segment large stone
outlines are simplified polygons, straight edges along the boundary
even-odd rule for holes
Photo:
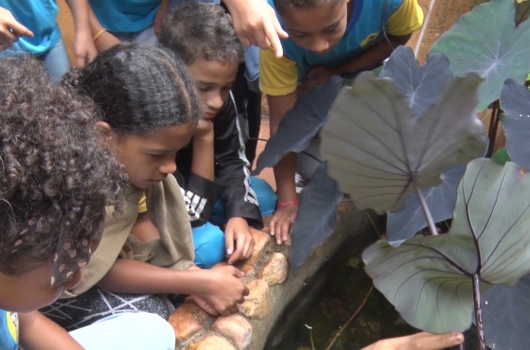
[[[246,298],[244,303],[238,305],[239,311],[247,317],[251,319],[257,320],[261,319],[266,316],[269,310],[269,285],[264,280],[258,279],[252,281],[247,284],[250,293]]]
[[[232,342],[238,350],[246,350],[250,346],[252,339],[252,327],[245,317],[238,314],[234,314],[227,317],[220,317],[216,320],[212,326],[212,331],[213,331],[231,340]]]
[[[252,255],[246,262],[246,265],[253,265],[265,254],[266,248],[271,241],[271,237],[267,233],[253,229],[251,229],[251,233],[254,239],[254,247]]]
[[[264,280],[270,285],[274,285],[283,283],[287,279],[288,271],[288,263],[287,259],[285,255],[281,253],[272,253],[263,266],[259,277]]]
[[[203,339],[203,340],[190,344],[189,350],[237,350],[227,340],[219,336],[214,335],[210,335]]]
[[[187,340],[194,334],[205,329],[204,324],[211,316],[205,312],[195,303],[191,301],[188,301],[173,311],[168,320],[175,332],[177,342],[179,343]]]

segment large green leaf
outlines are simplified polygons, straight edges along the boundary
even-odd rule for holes
[[[406,321],[415,327],[432,332],[463,331],[471,325],[473,307],[472,278],[476,273],[480,278],[480,292],[486,292],[492,284],[513,285],[523,276],[530,272],[530,176],[515,164],[509,162],[503,167],[491,160],[482,158],[470,162],[459,188],[453,226],[448,234],[439,236],[415,237],[405,242],[398,248],[393,248],[385,241],[378,241],[363,252],[367,273],[373,278],[375,286],[391,301]]]
[[[449,58],[454,74],[458,76],[463,76],[470,72],[475,72],[485,79],[480,88],[478,110],[483,110],[492,102],[498,99],[504,82],[507,78],[512,78],[521,83],[524,82],[530,70],[530,21],[526,20],[515,26],[515,0],[493,0],[476,7],[470,12],[460,18],[452,28],[441,36],[439,40],[432,46],[430,53],[443,53]]]
[[[363,72],[356,78],[351,88],[343,89],[333,104],[328,121],[321,132],[322,144],[321,149],[323,157],[329,162],[329,174],[338,181],[342,192],[350,194],[360,209],[371,208],[382,215],[386,210],[397,211],[402,207],[406,195],[413,191],[412,180],[416,179],[421,187],[435,186],[439,183],[441,173],[454,164],[463,163],[482,155],[486,141],[482,125],[475,112],[476,92],[481,79],[474,73],[462,78],[451,78],[435,104],[431,106],[422,118],[415,117],[409,107],[409,100],[400,93],[394,82],[389,79],[378,79],[370,72]],[[429,74],[429,68],[421,73]]]

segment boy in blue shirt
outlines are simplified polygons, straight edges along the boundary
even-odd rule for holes
[[[289,38],[281,40],[285,56],[277,59],[271,50],[261,50],[260,55],[260,90],[266,94],[270,112],[270,134],[275,134],[285,113],[293,108],[299,96],[298,92],[326,82],[332,76],[352,75],[360,71],[375,68],[388,58],[395,47],[406,43],[414,31],[421,27],[423,20],[423,13],[416,0],[270,0],[269,4],[274,7],[283,28],[289,34]],[[296,216],[298,205],[294,178],[296,166],[296,154],[287,154],[274,168],[278,197],[277,210],[269,224],[271,235],[275,235],[277,244],[281,244],[288,238],[290,227]]]

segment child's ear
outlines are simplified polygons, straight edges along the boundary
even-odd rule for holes
[[[110,146],[110,144],[114,141],[115,135],[115,134],[112,128],[107,122],[103,121],[97,121],[96,124],[96,128],[97,128],[99,132],[99,136],[101,137],[100,141],[104,143],[105,145]]]

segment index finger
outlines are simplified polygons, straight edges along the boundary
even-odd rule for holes
[[[288,34],[284,31],[279,22],[274,12],[273,14],[272,27],[266,26],[265,29],[265,34],[274,52],[276,57],[279,58],[283,56],[283,49],[281,44],[280,37],[287,38]]]
[[[453,346],[462,343],[464,339],[464,337],[462,333],[457,332],[441,334],[432,334],[423,332],[416,334],[412,336],[416,339],[412,340],[411,349],[425,350],[435,350]]]
[[[18,22],[15,21],[15,22],[10,25],[10,29],[17,37],[24,36],[33,37],[33,35],[32,31]]]
[[[235,249],[233,253],[230,256],[228,263],[231,264],[236,261],[241,257],[243,249],[242,246],[241,242],[237,241],[235,245]]]

